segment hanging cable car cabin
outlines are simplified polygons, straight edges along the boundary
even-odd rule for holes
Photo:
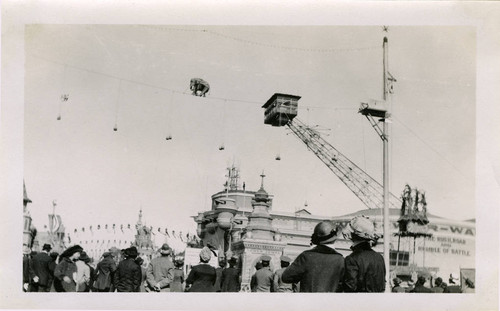
[[[201,97],[205,97],[205,95],[210,89],[210,87],[208,83],[202,79],[198,78],[192,78],[190,82],[190,90],[192,91],[192,95]]]
[[[298,109],[298,100],[302,97],[293,95],[279,93],[275,93],[261,108],[265,108],[264,119],[264,124],[269,124],[273,126],[281,126],[286,125],[290,121],[297,115]]]

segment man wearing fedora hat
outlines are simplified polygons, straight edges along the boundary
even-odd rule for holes
[[[386,275],[384,260],[383,256],[372,249],[379,237],[375,232],[374,222],[364,216],[358,216],[353,218],[346,228],[344,235],[350,239],[353,243],[351,247],[352,253],[346,257],[345,262],[346,271],[344,281],[344,290],[347,292],[385,292],[385,273]]]
[[[282,281],[286,283],[296,283],[300,282],[300,292],[340,292],[342,289],[342,280],[344,276],[344,259],[342,255],[336,251],[333,245],[338,238],[338,227],[331,221],[326,220],[317,224],[313,232],[311,239],[311,244],[317,245],[313,248],[305,251],[300,254],[290,266],[286,268],[282,275]]]
[[[33,279],[31,290],[33,292],[49,292],[53,277],[53,273],[49,266],[52,260],[49,253],[52,248],[50,244],[44,244],[41,251],[34,256],[32,260],[33,270],[35,275]]]
[[[173,273],[175,268],[170,258],[171,254],[171,249],[168,244],[164,243],[159,250],[161,256],[153,259],[150,263],[147,269],[146,275],[147,286],[146,291],[159,292],[170,292],[170,284],[173,279]]]
[[[125,259],[120,262],[114,274],[114,286],[117,292],[139,292],[142,279],[142,274],[141,267],[137,264],[136,259],[138,255],[137,247],[133,246],[132,247],[125,249],[123,253],[124,253]]]

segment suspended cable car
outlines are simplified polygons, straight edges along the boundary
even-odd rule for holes
[[[69,94],[62,94],[60,98],[61,101],[59,105],[59,113],[57,119],[58,121],[61,120],[61,115],[62,103],[68,101],[69,97]]]
[[[118,129],[116,124],[113,129],[114,132],[115,130],[115,133]]]
[[[224,145],[223,144],[219,146],[219,150],[221,151],[225,149]]]
[[[281,159],[280,155],[278,153],[275,158],[275,160],[280,161]]]
[[[201,97],[205,97],[205,94],[209,91],[210,87],[208,83],[202,79],[198,78],[192,78],[190,82],[190,90],[192,91],[192,95]]]
[[[167,142],[168,140],[172,140],[172,136],[171,135],[169,135],[167,136],[166,137]]]

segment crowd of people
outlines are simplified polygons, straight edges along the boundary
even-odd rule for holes
[[[114,247],[102,255],[98,263],[94,266],[83,248],[78,245],[71,246],[60,254],[51,252],[51,244],[44,244],[41,252],[33,254],[26,248],[23,258],[23,290],[33,292],[218,292],[237,292],[241,290],[242,275],[238,257],[219,258],[219,267],[214,267],[209,264],[212,256],[218,256],[211,248],[204,246],[199,253],[199,264],[192,266],[186,278],[184,271],[184,259],[179,256],[174,256],[173,251],[168,244],[163,244],[154,256],[140,256],[135,246],[120,250]],[[375,232],[374,223],[365,216],[354,217],[346,228],[341,228],[330,221],[323,221],[317,224],[311,237],[312,248],[303,252],[293,261],[287,256],[280,256],[280,267],[273,272],[271,268],[271,256],[263,255],[255,266],[256,272],[251,276],[250,286],[251,292],[384,292],[386,287],[386,273],[383,255],[373,250],[379,237]],[[474,292],[474,283],[466,278],[464,290],[458,284],[458,276],[451,274],[448,285],[440,278],[431,280],[422,275],[416,277],[415,283],[409,281],[403,286],[403,281],[397,277],[393,279],[392,293],[449,293]],[[334,244],[341,237],[352,240],[352,253],[345,257],[336,250]]]
[[[475,286],[473,281],[469,278],[464,279],[464,287],[459,286],[459,277],[453,273],[449,277],[449,283],[444,282],[442,278],[438,277],[434,279],[431,277],[426,277],[422,275],[418,276],[415,282],[411,280],[404,282],[399,277],[393,278],[393,283],[392,292],[397,293],[475,293]]]

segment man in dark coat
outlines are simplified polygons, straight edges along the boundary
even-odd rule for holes
[[[385,292],[385,275],[386,274],[384,260],[383,256],[372,249],[372,246],[376,244],[378,237],[375,233],[374,223],[365,216],[361,216],[353,218],[347,228],[346,234],[352,240],[353,244],[351,247],[352,253],[346,257],[345,262],[344,292]]]
[[[221,284],[221,292],[239,292],[241,287],[241,276],[240,269],[236,268],[237,261],[237,257],[232,257],[228,260],[229,266],[222,271]]]
[[[251,283],[252,292],[273,292],[273,273],[270,269],[269,264],[270,266],[271,257],[267,255],[263,255],[261,259],[262,264],[262,268],[256,271],[254,281],[252,285]]]
[[[62,289],[63,292],[76,292],[76,283],[73,276],[77,271],[77,267],[75,263],[79,258],[80,254],[83,250],[79,245],[75,245],[65,250],[60,256],[60,261],[56,268],[54,273],[54,277],[61,281]]]
[[[192,268],[186,280],[186,285],[189,287],[187,291],[192,292],[215,292],[215,287],[216,273],[215,268],[208,264],[210,260],[211,256],[211,252],[208,247],[204,247],[200,253],[200,264],[193,267]]]
[[[23,245],[23,291],[26,292],[30,291],[34,276],[35,276],[32,265],[31,250],[28,245]]]
[[[226,262],[224,258],[219,258],[218,262],[220,267],[216,268],[216,281],[214,286],[216,292],[221,292],[221,284],[222,272],[226,265]]]
[[[322,221],[316,225],[311,239],[311,243],[317,246],[312,249],[308,250],[301,253],[290,266],[286,268],[282,275],[283,282],[288,283],[295,283],[300,282],[300,292],[340,292],[342,289],[342,280],[344,276],[344,259],[342,255],[335,250],[333,246],[338,237],[338,227],[330,221]]]
[[[95,271],[94,277],[95,281],[92,287],[98,292],[110,292],[112,283],[113,274],[117,267],[115,261],[111,252],[106,252],[102,254],[103,259],[97,264]]]
[[[51,256],[50,258],[49,253],[52,248],[50,244],[44,244],[41,251],[34,256],[32,260],[33,270],[35,275],[31,290],[33,292],[49,292],[52,283],[53,273],[51,273],[49,265],[52,261]]]
[[[53,291],[52,288],[52,284],[55,291],[60,292],[61,286],[61,285],[58,279],[57,280],[54,276],[55,269],[57,265],[57,259],[59,256],[60,255],[56,252],[51,252],[49,256],[51,257],[51,261],[49,264],[49,268],[52,278],[51,286],[51,291]]]
[[[141,267],[137,264],[135,260],[138,254],[136,247],[131,247],[124,250],[125,259],[120,262],[114,274],[114,286],[117,292],[135,292],[139,291],[142,277]]]
[[[414,288],[409,292],[412,293],[432,293],[431,289],[424,286],[426,279],[424,276],[419,276],[416,283]]]

